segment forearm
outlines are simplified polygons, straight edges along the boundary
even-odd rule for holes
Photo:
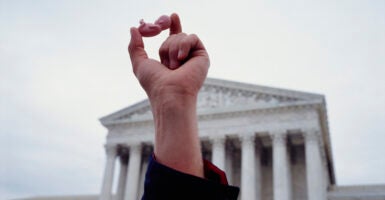
[[[157,161],[167,166],[182,172],[200,177],[203,177],[203,164],[198,133],[196,109],[196,96],[167,94],[165,97],[152,98],[157,100],[150,101],[151,102],[155,125],[155,148],[154,150]]]

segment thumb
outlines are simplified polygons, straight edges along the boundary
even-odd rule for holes
[[[139,32],[137,28],[133,27],[130,30],[131,35],[131,39],[128,48],[129,53],[134,72],[136,71],[136,67],[137,67],[139,63],[148,58],[147,54],[144,48],[144,44],[143,41],[142,36]]]

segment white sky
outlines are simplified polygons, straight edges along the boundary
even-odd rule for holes
[[[374,184],[385,183],[385,40],[385,0],[360,0],[325,0],[321,1],[297,0],[290,1],[268,0],[210,1],[198,0],[190,1],[176,0],[152,1],[148,0],[132,1],[70,0],[62,1],[40,0],[0,0],[0,199],[17,198],[38,195],[99,194],[104,166],[104,151],[102,146],[107,132],[97,120],[101,117],[143,99],[145,95],[131,72],[131,67],[126,48],[129,40],[129,26],[137,26],[140,18],[152,21],[162,14],[179,13],[185,32],[198,34],[206,45],[211,58],[210,77],[325,94],[327,102],[335,169],[338,184]],[[167,35],[163,34],[159,37],[144,40],[150,54],[157,59],[157,48]]]

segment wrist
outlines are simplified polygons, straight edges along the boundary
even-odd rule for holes
[[[150,99],[155,125],[156,137],[160,137],[164,139],[171,135],[172,137],[177,134],[182,132],[190,134],[197,134],[197,121],[196,110],[197,98],[193,96],[180,95],[176,94],[168,94],[151,101]]]
[[[150,100],[153,112],[155,127],[155,141],[154,152],[159,162],[167,166],[186,173],[201,177],[203,177],[203,167],[198,130],[196,111],[196,106],[197,98],[193,96],[167,94],[167,96],[158,97],[157,99]]]
[[[168,93],[164,93],[155,97],[149,97],[153,113],[158,115],[162,114],[166,114],[170,112],[181,112],[192,111],[195,113],[197,101],[197,96],[195,95],[185,95]],[[158,116],[153,116],[156,117]]]

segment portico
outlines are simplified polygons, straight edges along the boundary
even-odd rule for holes
[[[331,155],[325,103],[322,95],[299,92],[213,79],[207,79],[198,97],[198,108],[199,132],[202,144],[202,152],[206,152],[205,157],[209,159],[216,165],[226,171],[230,183],[241,187],[240,199],[245,200],[261,199],[288,200],[300,199],[319,200],[326,200],[327,187],[334,182],[334,175]],[[105,146],[106,154],[106,160],[100,200],[134,200],[139,199],[143,190],[144,173],[147,160],[150,155],[153,144],[154,129],[149,101],[145,100],[101,119],[102,124],[108,129],[107,141]],[[119,164],[119,172],[114,171],[116,162]],[[118,173],[118,180],[114,180],[114,173]],[[112,192],[115,183],[117,190]]]

